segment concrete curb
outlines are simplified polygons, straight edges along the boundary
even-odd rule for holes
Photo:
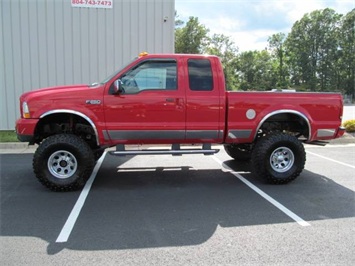
[[[0,149],[25,149],[29,147],[29,144],[25,142],[7,142],[5,143],[0,143]]]
[[[25,143],[19,142],[10,142],[8,143],[0,143],[0,154],[11,154],[30,153],[34,153],[38,146],[39,145],[29,145],[28,143],[24,142]]]

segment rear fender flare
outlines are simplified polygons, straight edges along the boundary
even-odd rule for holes
[[[275,115],[282,114],[292,114],[296,115],[300,117],[304,120],[306,121],[308,128],[309,135],[307,139],[308,140],[311,138],[312,134],[312,130],[310,121],[306,115],[298,111],[289,109],[284,109],[280,110],[277,110],[270,113],[265,116],[264,117],[259,123],[254,135],[254,141],[255,139],[260,128],[261,128],[265,121],[266,121],[271,117]]]

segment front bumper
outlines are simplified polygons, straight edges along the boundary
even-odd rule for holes
[[[16,130],[17,138],[22,142],[28,142],[31,144],[33,144],[35,139],[34,136],[35,129],[38,122],[38,119],[25,119],[21,118],[16,121]]]

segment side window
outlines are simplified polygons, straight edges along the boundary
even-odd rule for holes
[[[213,79],[210,60],[206,59],[189,59],[188,61],[189,83],[190,89],[193,91],[212,91],[213,89]]]
[[[177,90],[177,76],[176,61],[170,60],[166,60],[160,61],[153,60],[155,61],[146,61],[137,66],[126,73],[121,77],[122,85],[124,90],[126,94],[133,94],[138,93],[145,90]]]

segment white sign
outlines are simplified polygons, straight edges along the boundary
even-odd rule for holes
[[[112,8],[113,6],[113,0],[71,0],[71,3],[72,7],[79,7],[96,8]]]

